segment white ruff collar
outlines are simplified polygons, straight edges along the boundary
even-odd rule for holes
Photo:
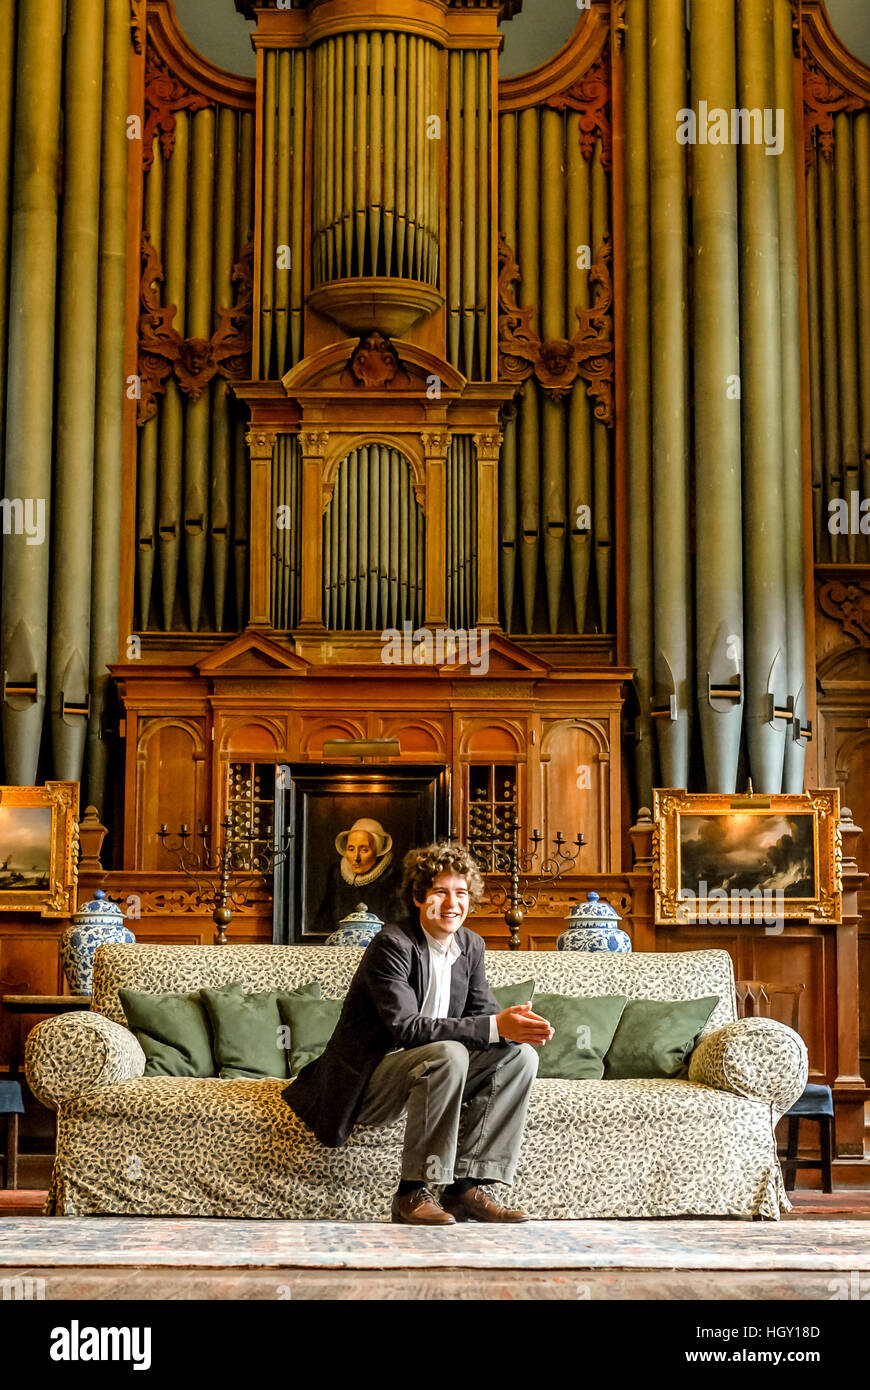
[[[390,849],[373,869],[364,874],[356,875],[349,869],[346,858],[342,855],[340,867],[343,880],[352,886],[364,886],[370,884],[380,877],[389,866],[392,861],[392,849]]]

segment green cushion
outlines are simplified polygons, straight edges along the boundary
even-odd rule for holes
[[[290,1029],[290,1075],[295,1077],[304,1066],[322,1054],[338,1022],[344,1001],[325,998],[306,998],[295,994],[283,996],[279,1001],[281,1016]]]
[[[500,1010],[532,1001],[535,989],[535,980],[530,980],[517,984],[509,984],[496,987],[491,987],[491,991],[499,1005]]]
[[[141,1045],[146,1057],[144,1076],[212,1077],[218,1074],[213,1054],[212,1033],[209,1018],[198,991],[189,994],[147,993],[122,988],[117,991],[130,1028]]]
[[[298,995],[305,997],[320,997],[320,982],[314,980],[291,992],[274,990],[258,993],[244,993],[240,981],[218,988],[204,988],[201,992],[213,1029],[215,1061],[222,1079],[289,1078],[287,1040],[279,1005],[280,1001]]]
[[[688,1060],[700,1033],[719,1001],[719,996],[706,996],[697,999],[677,1001],[631,1000],[627,1004],[604,1062],[604,1079],[649,1078],[679,1078],[688,1076]]]
[[[627,996],[577,997],[538,993],[533,1002],[534,1012],[548,1020],[556,1032],[554,1037],[538,1049],[540,1054],[538,1077],[592,1080],[602,1079],[603,1059],[611,1044],[627,1000]]]

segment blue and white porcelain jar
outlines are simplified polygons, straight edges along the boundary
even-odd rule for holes
[[[608,902],[601,901],[597,892],[591,891],[586,894],[586,902],[574,904],[568,915],[569,927],[557,938],[556,950],[608,951],[620,953],[630,953],[632,948],[629,936],[618,924],[622,919]]]
[[[339,922],[338,929],[327,938],[324,944],[328,946],[346,946],[367,947],[383,925],[382,920],[373,913],[369,911],[366,904],[361,901],[355,909]]]
[[[126,925],[126,920],[119,906],[108,899],[104,890],[97,889],[92,900],[80,906],[71,919],[71,924],[63,933],[60,940],[61,959],[72,993],[78,995],[92,994],[93,961],[97,947],[106,944],[134,944],[136,938]]]

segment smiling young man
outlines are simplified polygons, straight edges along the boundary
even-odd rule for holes
[[[524,1212],[501,1205],[491,1184],[513,1182],[538,1055],[535,1049],[552,1038],[553,1029],[526,1004],[500,1009],[485,979],[483,939],[463,925],[470,909],[481,900],[483,883],[474,860],[462,846],[443,842],[410,852],[403,862],[402,895],[410,909],[407,922],[386,925],[367,948],[348,991],[338,1024],[321,1058],[305,1067],[284,1094],[290,1106],[326,1146],[342,1146],[355,1124],[385,1125],[406,1114],[401,1180],[392,1204],[392,1221],[415,1225],[445,1225],[456,1221],[515,1222],[528,1220]],[[428,1185],[446,1185],[439,1202]]]

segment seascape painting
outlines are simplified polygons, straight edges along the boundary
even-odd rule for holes
[[[815,899],[818,894],[816,866],[815,819],[813,813],[745,812],[734,811],[722,814],[682,814],[679,819],[680,890],[704,899],[714,893],[781,893],[785,899]]]
[[[50,805],[36,807],[31,806],[0,805],[0,892],[46,893],[50,884],[52,837],[52,809]]]

